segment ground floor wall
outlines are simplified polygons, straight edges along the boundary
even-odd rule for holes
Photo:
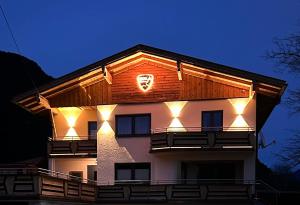
[[[83,179],[91,179],[92,177],[93,176],[88,176],[93,172],[92,168],[95,167],[96,169],[97,161],[96,163],[96,158],[50,158],[49,161],[49,169],[54,171],[63,173],[68,174],[75,171],[78,172],[82,172]]]
[[[181,166],[182,162],[203,161],[242,161],[243,163],[242,177],[246,180],[255,180],[255,164],[256,162],[255,151],[195,151],[173,152],[153,153],[149,153],[150,138],[146,137],[145,138],[135,139],[135,144],[129,139],[125,139],[108,138],[98,141],[98,159],[97,172],[98,184],[113,184],[115,179],[115,163],[131,163],[146,162],[151,163],[151,180],[156,181],[175,180],[181,178]],[[102,143],[106,143],[110,145],[109,147],[102,144]]]

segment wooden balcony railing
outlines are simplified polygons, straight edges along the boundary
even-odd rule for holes
[[[0,204],[2,200],[23,201],[34,200],[41,200],[39,199],[48,200],[46,199],[55,200],[64,200],[80,202],[94,202],[96,194],[96,183],[93,181],[83,180],[75,176],[72,176],[48,170],[37,168],[0,168]]]
[[[220,179],[210,180],[195,180],[179,179],[177,180],[145,181],[137,181],[133,180],[129,181],[116,181],[114,185],[104,185],[98,186],[97,193],[97,201],[102,202],[148,202],[155,201],[160,202],[175,201],[187,202],[192,200],[195,201],[200,201],[221,200],[225,202],[233,200],[251,200],[254,193],[254,182],[245,180],[224,180]]]
[[[220,128],[195,128],[197,127],[189,128],[184,128],[175,128],[159,129],[153,130],[151,137],[151,147],[150,152],[164,151],[177,150],[217,150],[253,150],[255,147],[255,141],[254,130],[248,127],[246,128],[228,128],[224,127]]]
[[[114,202],[147,202],[158,201],[156,202],[176,201],[180,202],[193,200],[197,200],[201,201],[206,200],[251,200],[254,192],[255,181],[237,180],[186,180],[147,181],[146,183],[142,181],[127,181],[127,183],[116,183],[112,185],[105,185],[97,186],[94,181],[84,180],[74,180],[75,176],[70,176],[65,174],[38,168],[24,168],[16,169],[0,168],[0,204],[3,200],[8,201],[49,200],[76,202],[89,202],[93,203]]]
[[[83,155],[89,156],[98,154],[97,153],[97,140],[95,139],[88,139],[88,137],[80,137],[80,140],[75,140],[79,138],[68,138],[63,140],[49,140],[48,145],[48,153],[50,156],[69,155],[80,155],[85,156]]]
[[[276,205],[281,199],[282,193],[259,179],[255,181],[240,179],[211,179],[207,180],[201,179],[184,179],[170,180],[148,181],[133,180],[124,182],[122,181],[117,181],[113,184],[107,184],[100,182],[101,186],[97,186],[95,181],[84,179],[53,171],[39,168],[28,168],[20,167],[8,168],[2,167],[0,170],[0,202],[10,203],[46,200],[52,201],[58,201],[57,204],[64,204],[65,201],[79,203],[88,203],[99,204],[107,202],[117,203],[122,202],[139,202],[143,203],[152,202],[184,202],[189,203],[190,201],[197,202],[207,202],[219,200],[223,204],[236,204],[238,201],[240,205],[242,200],[247,204],[252,204],[254,200],[258,200],[253,196],[258,196],[265,201]]]

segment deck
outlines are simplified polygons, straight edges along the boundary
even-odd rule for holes
[[[103,185],[97,186],[94,181],[85,180],[64,174],[42,169],[2,169],[0,171],[0,201],[9,200],[49,200],[102,203],[103,202],[112,203],[125,202],[129,203],[134,202],[163,202],[201,201],[205,202],[212,201],[248,201],[252,199],[253,195],[253,182],[233,180],[229,181],[193,181],[181,180],[161,182],[145,182],[137,181],[117,182],[112,185]]]
[[[211,151],[216,150],[229,151],[227,150],[242,151],[249,151],[254,150],[255,146],[255,133],[252,129],[248,128],[239,128],[235,130],[230,129],[222,127],[217,130],[215,128],[209,129],[204,130],[203,128],[176,128],[180,131],[175,131],[171,129],[157,130],[154,131],[151,136],[151,145],[150,152],[180,151],[187,150],[206,150]]]

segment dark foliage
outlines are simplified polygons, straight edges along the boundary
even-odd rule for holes
[[[0,83],[2,89],[0,102],[1,126],[0,158],[0,163],[12,163],[42,156],[45,157],[46,153],[47,138],[51,135],[51,130],[48,112],[42,113],[36,116],[16,105],[12,102],[12,98],[23,92],[34,89],[33,81],[36,87],[53,80],[53,78],[45,74],[39,66],[38,64],[22,56],[16,54],[4,52],[0,52],[0,65],[2,76]]]
[[[299,190],[300,192],[300,182],[298,179],[296,174],[292,172],[288,169],[283,169],[284,167],[276,167],[275,166],[273,170],[269,168],[264,164],[259,161],[258,162],[256,166],[257,166],[257,179],[261,179],[262,180],[273,187],[281,191],[294,191]],[[285,167],[286,168],[288,168],[289,167]]]

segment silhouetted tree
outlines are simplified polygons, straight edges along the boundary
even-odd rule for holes
[[[287,38],[280,38],[274,39],[275,49],[267,52],[266,58],[273,60],[280,66],[282,71],[286,71],[298,77],[299,77],[300,73],[300,34],[289,35]],[[283,152],[281,152],[280,156],[284,162],[289,164],[292,168],[300,165],[300,130],[294,130],[294,135],[289,141],[287,145],[283,148]],[[292,114],[300,114],[300,83],[297,88],[293,90],[288,90],[289,94],[286,101],[286,104],[291,111]]]

